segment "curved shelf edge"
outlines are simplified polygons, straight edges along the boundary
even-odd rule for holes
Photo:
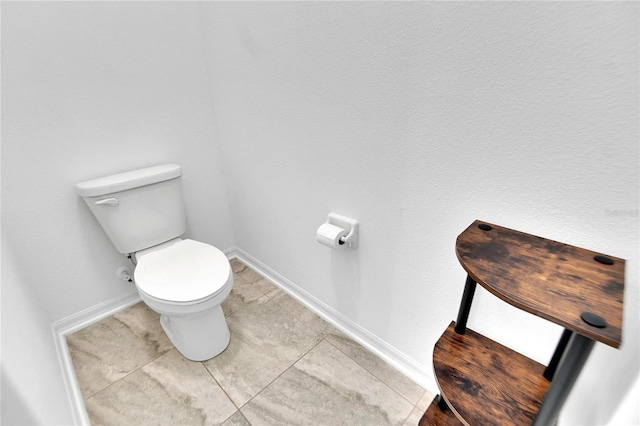
[[[455,322],[451,322],[434,347],[433,362],[436,380],[441,391],[452,410],[464,424],[531,424],[537,414],[550,382],[543,377],[545,366],[522,355],[468,328],[463,336],[454,331]]]
[[[538,316],[591,339],[616,348],[621,344],[625,272],[625,260],[503,227],[476,220],[457,237],[456,244],[456,254],[461,264],[471,278],[494,295],[513,306]],[[583,320],[583,313],[595,314],[606,322],[606,327],[597,327]],[[597,258],[606,260],[605,264]]]
[[[438,396],[436,396],[431,403],[419,421],[418,426],[460,426],[464,424],[449,410],[443,411],[438,406]]]

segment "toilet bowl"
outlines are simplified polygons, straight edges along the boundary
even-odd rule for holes
[[[232,289],[233,275],[228,259],[219,249],[205,243],[180,238],[186,231],[186,217],[181,179],[182,169],[178,164],[164,164],[98,178],[76,184],[76,189],[87,205],[118,252],[135,261],[134,281],[141,299],[153,310],[160,314],[160,323],[171,342],[186,358],[196,361],[209,359],[221,353],[229,344],[230,334],[221,305]]]
[[[227,346],[230,340],[230,334],[221,305],[231,291],[233,284],[233,275],[227,258],[220,250],[210,245],[192,240],[175,239],[169,242],[135,253],[137,263],[134,273],[134,281],[142,300],[153,310],[161,315],[160,323],[171,342],[186,358],[195,361],[207,360],[221,353]]]

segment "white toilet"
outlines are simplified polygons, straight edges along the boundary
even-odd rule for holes
[[[175,164],[166,164],[118,174],[78,183],[76,188],[118,251],[131,257],[135,264],[134,280],[141,299],[152,309],[161,315],[160,322],[166,334],[177,349],[187,358],[194,361],[202,361],[218,355],[227,347],[230,340],[230,333],[221,305],[232,289],[233,275],[227,258],[219,249],[207,244],[187,239],[183,240],[179,238],[186,230],[185,210],[181,182],[181,167]]]

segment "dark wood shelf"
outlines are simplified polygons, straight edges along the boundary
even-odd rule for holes
[[[468,328],[463,336],[454,331],[455,321],[451,323],[434,347],[433,360],[435,376],[442,395],[453,412],[466,425],[528,425],[533,422],[550,383],[542,376],[546,367]],[[432,424],[450,424],[433,422]]]
[[[432,426],[436,425],[441,426],[462,426],[463,424],[453,413],[450,409],[442,410],[438,407],[438,395],[432,401],[430,405],[420,420],[417,426]]]
[[[622,259],[476,220],[456,239],[456,255],[468,274],[458,314],[458,323],[452,322],[435,345],[433,355],[435,377],[441,392],[440,406],[447,405],[448,409],[440,410],[437,397],[421,419],[420,425],[455,425],[454,417],[464,425],[545,425],[554,423],[596,340],[616,348],[621,345],[625,263]],[[548,368],[466,327],[477,283],[510,305],[565,327]]]
[[[480,221],[476,221],[457,237],[456,253],[460,262],[471,278],[490,292],[509,304],[560,325],[567,329],[594,340],[618,348],[621,342],[625,260]],[[581,318],[584,312],[595,314],[606,321],[606,326],[601,328],[589,324]],[[613,264],[605,264],[595,260],[595,256],[602,256],[605,262],[609,259]],[[483,230],[479,225],[486,229],[488,224],[491,230]]]

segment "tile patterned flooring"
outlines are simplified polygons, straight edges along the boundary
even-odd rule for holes
[[[231,331],[231,344],[221,355],[204,362],[192,362],[181,356],[168,340],[159,323],[159,315],[140,303],[67,336],[67,341],[90,421],[94,425],[415,425],[431,401],[433,396],[314,314],[284,292],[239,261],[233,259],[234,288],[222,306]]]

